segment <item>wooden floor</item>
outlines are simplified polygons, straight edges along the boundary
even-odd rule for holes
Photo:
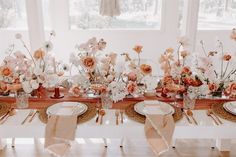
[[[155,157],[155,156],[148,146],[145,141],[138,140],[130,141],[126,140],[123,148],[119,148],[119,140],[117,139],[108,140],[108,148],[104,147],[102,139],[76,139],[76,141],[73,145],[70,152],[68,153],[66,157]],[[215,149],[211,149],[210,140],[178,140],[176,144],[176,149],[172,149],[161,156],[162,157],[228,157],[228,156],[232,157],[236,157],[236,142],[232,146],[230,154],[226,153],[222,153]],[[11,142],[9,138],[8,145],[6,149],[0,152],[0,157],[53,157],[44,150],[43,145],[43,139],[34,141],[34,139],[17,139],[15,148],[11,148]]]

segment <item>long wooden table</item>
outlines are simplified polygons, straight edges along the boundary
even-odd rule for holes
[[[79,102],[96,103],[101,102],[100,98],[80,97],[76,97],[68,95],[66,91],[65,93],[62,93],[66,96],[65,97],[61,99],[53,99],[49,97],[53,94],[49,93],[47,97],[41,98],[30,97],[29,100],[29,108],[39,109],[44,108],[59,102],[68,102],[66,101],[73,102]],[[183,99],[180,98],[175,100],[170,98],[156,97],[139,97],[135,98],[125,98],[124,100],[114,103],[112,108],[117,109],[124,108],[128,105],[134,103],[146,100],[157,100],[165,102],[172,102],[177,101],[178,104],[179,102],[180,107],[183,103]],[[230,101],[236,101],[236,99],[228,98],[218,98],[208,97],[210,98],[205,98],[197,99],[196,102],[195,109],[205,109],[210,108],[212,104],[217,103],[222,103]],[[9,104],[16,108],[16,100],[14,96],[0,96],[0,102],[8,103]]]

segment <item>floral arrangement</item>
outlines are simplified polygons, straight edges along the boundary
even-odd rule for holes
[[[168,48],[160,57],[159,62],[164,73],[164,77],[161,81],[161,86],[162,96],[167,97],[169,92],[170,93],[177,93],[181,94],[185,93],[189,91],[190,87],[199,87],[203,84],[203,80],[194,72],[195,70],[194,65],[192,65],[193,61],[192,62],[192,57],[189,52],[185,49],[186,44],[187,46],[186,40],[187,39],[183,38],[179,41],[179,45],[178,48],[176,52],[177,56],[175,60],[174,53],[174,49],[172,48]]]
[[[13,52],[15,47],[14,44],[9,47],[7,51],[7,55],[4,59],[0,67],[0,90],[3,95],[12,91],[16,92],[23,89],[27,93],[32,93],[32,91],[41,87],[48,87],[52,86],[58,81],[54,81],[59,79],[67,69],[66,65],[56,61],[53,55],[48,52],[52,50],[51,36],[55,36],[55,32],[51,32],[49,41],[45,42],[44,46],[35,51],[32,55],[29,49],[26,45],[23,39],[21,34],[16,34],[15,37],[21,42],[27,53],[25,55],[22,51],[17,51]]]
[[[205,46],[203,41],[200,41],[205,56],[203,57],[199,57],[199,67],[198,67],[202,72],[204,79],[208,85],[210,92],[211,90],[210,94],[213,96],[222,96],[223,93],[227,96],[235,97],[235,75],[236,73],[235,62],[233,58],[232,54],[224,52],[224,50],[223,43],[219,40],[217,41],[218,45],[218,49],[216,50],[210,51],[207,53]],[[235,29],[233,29],[232,33],[231,38],[235,40]]]

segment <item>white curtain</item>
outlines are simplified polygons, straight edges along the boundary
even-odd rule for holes
[[[119,0],[101,0],[100,9],[100,14],[103,16],[111,16],[109,17],[118,16],[120,15],[120,11]]]

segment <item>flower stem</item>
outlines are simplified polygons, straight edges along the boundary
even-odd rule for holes
[[[27,51],[31,58],[35,66],[36,66],[36,64],[33,57],[30,52],[28,48],[22,39],[20,39],[20,40]]]
[[[229,61],[228,61],[224,72],[222,78],[224,77],[227,71],[229,65]]]

